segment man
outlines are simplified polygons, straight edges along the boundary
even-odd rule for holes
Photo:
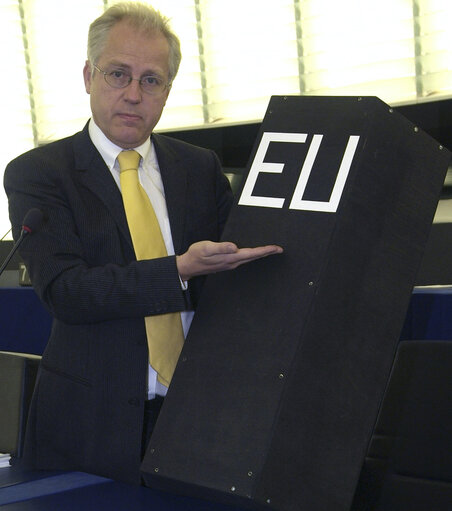
[[[86,90],[90,97],[92,118],[83,131],[73,136],[26,153],[9,164],[5,173],[5,187],[8,197],[14,236],[18,237],[23,217],[32,208],[43,210],[47,221],[40,231],[26,239],[21,250],[36,292],[54,317],[51,335],[43,357],[29,418],[23,464],[37,468],[79,470],[136,483],[140,481],[140,463],[152,425],[168,386],[159,376],[148,350],[144,318],[179,312],[186,335],[201,288],[203,275],[234,268],[241,264],[282,251],[276,246],[238,249],[233,243],[218,241],[231,205],[231,190],[213,153],[157,134],[151,134],[161,115],[180,61],[179,42],[168,28],[167,20],[151,8],[136,3],[114,5],[91,25],[88,44],[88,59],[83,72]],[[137,260],[123,202],[118,155],[129,148],[139,152],[139,177],[157,217],[167,254],[161,257]],[[142,438],[145,409],[149,424],[144,424],[146,435]]]

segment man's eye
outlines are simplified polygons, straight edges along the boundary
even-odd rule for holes
[[[112,78],[119,79],[123,78],[125,75],[123,71],[119,70],[114,70],[109,73]]]
[[[160,85],[162,81],[158,77],[151,75],[147,75],[149,76],[144,76],[141,80],[142,83],[148,85],[153,86]]]

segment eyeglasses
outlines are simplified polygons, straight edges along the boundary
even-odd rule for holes
[[[145,75],[138,79],[131,76],[131,74],[119,69],[114,69],[111,71],[105,71],[101,69],[96,65],[92,66],[103,75],[105,80],[108,85],[114,88],[121,89],[126,87],[134,80],[138,81],[143,92],[148,94],[157,95],[162,93],[170,86],[170,82],[165,82],[159,75]]]

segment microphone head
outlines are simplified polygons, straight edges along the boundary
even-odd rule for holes
[[[31,208],[26,214],[23,221],[22,227],[22,231],[29,234],[36,232],[40,229],[43,220],[44,214],[40,209],[36,208]]]

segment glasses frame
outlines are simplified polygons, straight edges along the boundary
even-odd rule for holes
[[[144,89],[143,86],[142,81],[145,77],[138,78],[134,78],[131,74],[125,71],[121,71],[129,78],[128,83],[123,86],[117,87],[113,85],[107,81],[107,75],[111,75],[111,72],[104,71],[95,64],[93,64],[93,68],[103,75],[105,82],[111,87],[117,89],[123,89],[129,86],[132,81],[138,81],[140,85],[140,89],[145,93],[151,95],[155,95],[163,94],[171,86],[171,82],[165,83],[164,87],[161,91],[157,92],[151,92]],[[152,76],[151,74],[146,76]]]

